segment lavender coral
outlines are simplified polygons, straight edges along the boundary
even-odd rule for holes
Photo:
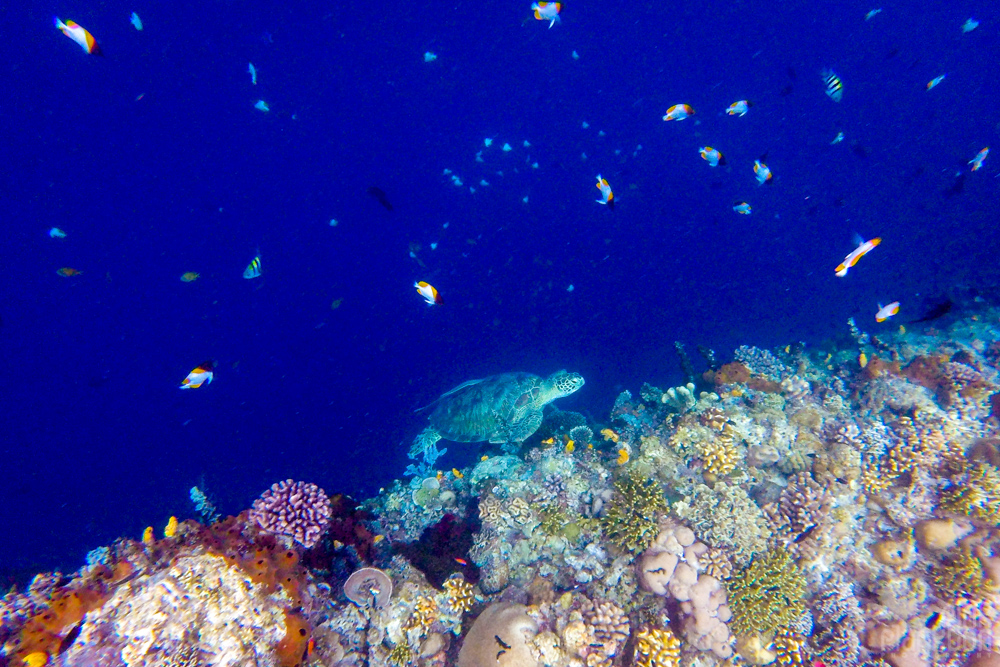
[[[290,479],[275,484],[253,503],[249,518],[263,530],[268,533],[290,537],[307,548],[313,547],[329,526],[331,515],[330,501],[324,491],[315,484],[294,481]]]

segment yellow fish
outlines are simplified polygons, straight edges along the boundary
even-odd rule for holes
[[[154,540],[154,532],[152,526],[148,526],[145,530],[142,537],[142,541],[144,545],[149,545],[153,544]]]
[[[622,448],[618,451],[617,464],[619,465],[623,465],[629,461],[629,453],[626,448]]]
[[[35,651],[22,658],[23,664],[27,667],[44,667],[48,662],[48,654],[41,651]]]
[[[568,440],[565,446],[565,450],[567,454],[572,454],[575,449],[575,442],[572,440]]]
[[[464,474],[459,470],[457,468],[453,468],[452,473],[455,478],[460,479],[464,478]]]

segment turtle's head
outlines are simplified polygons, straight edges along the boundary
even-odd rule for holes
[[[560,396],[565,396],[573,393],[580,389],[585,383],[584,377],[577,373],[570,373],[564,370],[562,370],[551,375],[548,379],[553,390]]]

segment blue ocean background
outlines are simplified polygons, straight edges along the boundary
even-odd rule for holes
[[[528,2],[274,3],[59,2],[3,4],[3,233],[0,237],[0,458],[3,470],[0,584],[22,583],[37,571],[77,568],[90,549],[194,513],[187,492],[195,484],[212,494],[223,513],[238,513],[274,481],[293,477],[362,499],[403,475],[410,443],[427,421],[413,411],[464,380],[514,370],[546,374],[564,368],[582,373],[588,384],[558,405],[603,420],[620,390],[683,382],[673,341],[683,341],[701,371],[696,346],[712,347],[724,361],[738,345],[824,345],[847,336],[848,317],[871,333],[895,328],[936,298],[996,298],[1000,156],[969,174],[967,162],[986,145],[1000,149],[1000,4],[983,0],[950,3],[892,2],[866,22],[874,3],[747,0],[732,2],[568,2],[554,28],[532,18]],[[54,14],[91,30],[105,56],[89,56],[52,27]],[[854,233],[884,241],[842,280],[832,270],[854,246]],[[214,383],[193,392],[177,389],[187,372],[208,358],[218,361]],[[478,445],[448,445],[441,467],[465,466],[479,456]],[[829,66],[844,80],[843,102],[828,100],[819,72]],[[597,173],[609,179],[617,197],[615,211],[595,203]],[[411,285],[421,279],[438,287],[445,305],[428,308]],[[690,103],[698,114],[682,122],[661,122],[667,106]],[[721,149],[729,164],[712,170],[697,154],[703,144]],[[877,303],[902,301],[898,320],[875,325]],[[774,183],[758,187],[751,165],[766,153]],[[755,104],[746,118],[727,117],[727,105],[745,97]],[[245,281],[241,272],[260,249],[263,276]],[[392,212],[366,192],[373,185],[387,193]],[[754,205],[751,217],[731,211],[737,199]],[[982,24],[967,35],[959,27],[972,15]],[[142,33],[128,22],[133,10],[143,19]],[[55,273],[63,266],[83,272],[69,279]],[[925,83],[942,73],[947,79],[929,92]]]

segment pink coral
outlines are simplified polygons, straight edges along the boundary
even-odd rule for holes
[[[314,546],[329,526],[331,515],[330,501],[324,491],[315,484],[294,481],[290,479],[275,484],[259,498],[254,503],[249,515],[250,520],[257,523],[262,530],[271,534],[289,536],[307,548]]]

